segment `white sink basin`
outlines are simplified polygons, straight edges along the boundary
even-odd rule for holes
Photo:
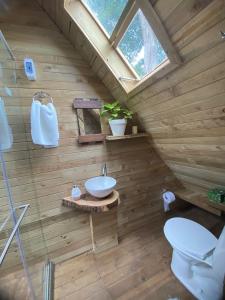
[[[106,176],[97,176],[99,177],[94,177],[90,179],[88,179],[85,183],[85,187],[88,193],[89,193],[93,196],[99,198],[103,198],[109,195],[113,190],[116,185],[116,181],[114,178]]]

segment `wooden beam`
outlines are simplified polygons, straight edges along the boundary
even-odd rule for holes
[[[125,33],[130,23],[137,12],[138,11],[138,7],[135,3],[135,1],[131,1],[134,3],[131,3],[130,8],[123,12],[123,13],[119,21],[120,21],[120,24],[118,24],[118,27],[116,32],[114,33],[113,31],[113,35],[111,39],[109,40],[111,41],[114,48],[116,48],[119,43],[121,39]]]
[[[107,212],[101,213],[91,213],[90,216],[90,222],[91,234],[93,250],[95,253],[99,253],[108,249],[118,246],[117,220],[117,210],[115,207],[114,209]]]
[[[138,4],[149,23],[153,31],[161,44],[169,59],[171,63],[180,64],[182,63],[181,59],[171,41],[159,17],[155,11],[151,4],[148,0],[138,0]]]
[[[128,15],[129,15],[133,8],[135,3],[135,0],[130,0],[125,7],[117,23],[115,28],[114,29],[110,38],[110,42],[113,43],[115,40],[118,34],[122,29],[122,27],[124,23],[125,22]],[[129,26],[129,23],[128,24]]]

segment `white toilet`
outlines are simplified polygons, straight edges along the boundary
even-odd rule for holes
[[[172,271],[181,282],[197,299],[206,300],[221,300],[223,293],[223,284],[225,273],[225,226],[218,240],[214,235],[201,225],[191,220],[178,217],[169,219],[164,225],[164,232],[167,239],[173,248],[173,252],[171,266]]]

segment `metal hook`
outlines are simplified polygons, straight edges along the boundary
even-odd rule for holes
[[[223,40],[224,38],[225,40],[225,32],[221,31],[220,32]]]

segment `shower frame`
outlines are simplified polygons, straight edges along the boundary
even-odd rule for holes
[[[0,253],[0,266],[2,265],[12,242],[15,236],[17,247],[18,245],[20,259],[23,266],[24,272],[27,279],[30,299],[36,300],[35,292],[25,255],[24,249],[20,234],[20,226],[30,206],[28,203],[16,206],[13,198],[12,191],[7,173],[6,164],[4,158],[4,153],[2,150],[0,144],[0,163],[1,161],[3,179],[6,191],[8,201],[9,211],[8,215],[4,219],[0,227],[0,232],[3,231],[6,226],[11,219],[13,227],[11,232],[3,247],[3,249]],[[43,267],[42,273],[43,299],[46,300],[53,300],[54,278],[54,262],[47,260]],[[16,64],[16,58],[13,53],[3,34],[0,29],[0,42],[2,42],[5,49],[8,53],[12,61]],[[18,218],[17,213],[18,209],[21,213]]]

